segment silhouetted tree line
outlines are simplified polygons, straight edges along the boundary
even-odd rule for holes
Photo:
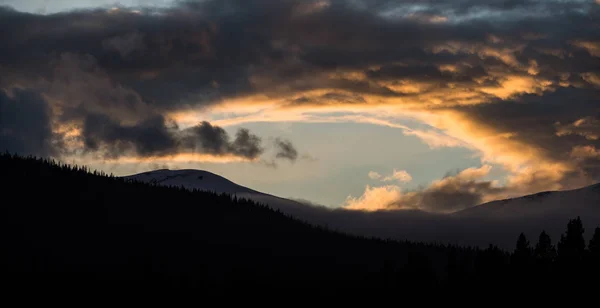
[[[590,242],[586,246],[582,221],[578,218],[571,220],[555,248],[547,233],[542,232],[534,246],[522,233],[518,238],[514,252],[506,252],[492,245],[485,249],[351,236],[302,222],[261,204],[227,195],[168,187],[132,181],[90,170],[83,166],[73,166],[46,159],[4,154],[0,156],[0,185],[2,189],[0,203],[1,277],[4,291],[14,294],[98,294],[141,293],[146,294],[175,292],[197,295],[251,294],[255,296],[301,296],[355,294],[376,296],[406,294],[412,290],[457,294],[479,290],[529,290],[534,287],[550,289],[579,286],[600,272],[600,229],[596,228]]]

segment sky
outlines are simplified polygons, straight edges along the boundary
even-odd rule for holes
[[[123,175],[162,168],[207,170],[254,189],[283,197],[306,200],[328,206],[359,210],[414,209],[438,213],[453,212],[488,201],[545,191],[578,188],[600,181],[600,1],[532,0],[336,0],[68,1],[0,0],[0,126],[0,150],[53,158]]]

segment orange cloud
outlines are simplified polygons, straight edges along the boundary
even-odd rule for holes
[[[397,128],[405,135],[418,137],[432,148],[447,147],[464,147],[473,150],[481,159],[482,163],[499,165],[510,174],[505,178],[507,190],[502,193],[483,194],[482,200],[536,192],[540,190],[565,188],[561,182],[567,173],[575,171],[577,167],[572,162],[555,160],[542,149],[520,140],[517,133],[498,132],[495,127],[474,119],[467,114],[452,110],[452,106],[485,104],[492,98],[503,100],[525,94],[542,94],[548,91],[554,91],[560,84],[538,76],[538,64],[534,60],[523,66],[511,54],[519,49],[494,51],[490,49],[480,53],[473,49],[474,54],[498,58],[516,69],[523,71],[519,75],[492,70],[486,78],[497,81],[498,86],[482,86],[464,85],[459,83],[446,87],[435,86],[424,81],[414,82],[407,79],[394,84],[388,81],[377,84],[396,91],[403,91],[408,95],[396,97],[383,96],[372,94],[361,94],[357,101],[338,100],[329,93],[336,93],[343,97],[356,97],[356,93],[335,89],[322,89],[290,93],[286,96],[250,96],[226,101],[222,104],[203,111],[202,116],[215,120],[215,124],[224,126],[255,122],[366,123]],[[397,195],[397,190],[390,186],[383,188],[370,188],[365,192],[367,196],[393,196]],[[409,118],[427,124],[431,129],[414,129],[397,122],[403,118]],[[346,72],[335,74],[332,78],[351,78],[358,81],[367,77],[361,73]],[[181,114],[175,118],[191,123],[198,120],[199,115]],[[372,199],[368,197],[350,200],[351,207],[356,208]],[[461,70],[460,66],[444,66],[444,70],[451,71]],[[377,201],[372,208],[380,208],[385,202]],[[305,98],[301,103],[295,104],[288,103],[299,98]],[[456,45],[459,50],[465,46]]]
[[[404,183],[410,182],[412,181],[412,177],[407,171],[403,170],[398,170],[394,169],[392,174],[382,179],[383,182],[389,182],[396,181]]]
[[[421,210],[430,212],[447,213],[477,205],[481,202],[489,201],[504,196],[505,189],[494,182],[481,180],[490,173],[492,166],[484,165],[479,168],[468,168],[454,176],[450,176],[440,180],[433,181],[427,188],[416,191],[402,192],[401,188],[395,185],[389,185],[377,187],[366,186],[364,193],[359,197],[348,196],[344,204],[344,208],[352,210],[374,211],[385,210]]]
[[[257,162],[259,160],[254,160],[242,157],[231,155],[227,155],[219,156],[206,154],[184,153],[173,155],[143,157],[133,156],[125,156],[117,158],[84,158],[84,160],[90,163],[115,163],[120,164],[153,163],[161,164],[166,163],[217,163],[221,164],[226,163],[253,162]]]
[[[600,139],[600,121],[592,117],[584,117],[570,124],[563,125],[560,122],[555,124],[557,130],[556,135],[558,136],[579,135],[584,137],[589,140],[596,140]]]
[[[370,211],[387,210],[392,209],[389,207],[403,197],[401,190],[398,186],[390,185],[379,187],[372,187],[367,185],[363,194],[361,197],[355,198],[349,195],[346,201],[344,207],[350,210],[359,210]]]
[[[600,42],[590,41],[576,41],[572,43],[574,46],[585,49],[587,50],[589,54],[595,57],[600,57]]]
[[[595,147],[591,145],[588,145],[584,146],[577,146],[573,148],[571,154],[570,152],[570,156],[576,159],[596,159],[600,158],[600,150]]]

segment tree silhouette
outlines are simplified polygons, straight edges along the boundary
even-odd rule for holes
[[[600,273],[600,227],[596,227],[593,235],[590,241],[589,241],[587,258],[586,259],[586,264],[589,270],[589,275],[593,278],[591,279],[596,279]]]
[[[584,232],[585,232],[582,221],[579,216],[575,219],[570,220],[567,226],[566,234],[561,235],[560,243],[559,241],[558,246],[558,259],[564,262],[575,264],[583,259],[585,248]]]
[[[590,255],[594,258],[600,258],[600,227],[596,227],[592,238],[589,243],[588,248]]]
[[[523,232],[521,233],[518,238],[515,250],[513,254],[515,261],[523,263],[527,263],[529,260],[531,256],[531,251],[530,244]]]
[[[523,286],[529,282],[531,268],[532,250],[530,244],[525,235],[521,233],[518,238],[514,252],[511,256],[510,261],[511,270],[516,279],[515,284],[518,285]]]
[[[195,297],[199,294],[222,295],[242,292],[264,294],[264,290],[271,290],[279,296],[298,296],[298,289],[333,294],[397,295],[397,290],[426,290],[434,293],[451,290],[458,294],[467,289],[476,292],[506,290],[530,292],[530,286],[543,286],[547,290],[572,286],[598,274],[597,257],[600,246],[600,228],[596,229],[586,254],[583,224],[579,218],[569,221],[566,233],[560,238],[558,258],[548,233],[542,232],[533,251],[524,234],[520,234],[512,255],[492,244],[486,249],[361,237],[340,233],[296,219],[285,213],[240,197],[132,181],[54,161],[0,153],[0,186],[5,199],[19,202],[0,202],[0,240],[3,250],[0,256],[0,284],[5,292],[25,296],[34,292],[62,292],[79,293],[95,289],[100,295],[118,291],[148,293],[187,290]],[[590,265],[583,272],[583,264]]]
[[[542,231],[539,237],[538,242],[535,247],[534,252],[534,257],[535,261],[539,264],[548,265],[552,263],[556,257],[556,249],[552,244],[550,236],[544,231]]]

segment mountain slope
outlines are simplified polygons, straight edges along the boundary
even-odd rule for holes
[[[203,171],[182,170],[178,171],[159,170],[152,172],[131,176],[126,178],[135,178],[147,182],[154,182],[164,185],[171,185],[230,193],[266,205],[309,223],[356,235],[426,242],[446,243],[486,247],[490,242],[506,249],[513,249],[515,240],[515,230],[526,233],[529,238],[537,237],[543,229],[550,234],[555,241],[564,230],[564,223],[570,219],[580,216],[591,230],[600,224],[600,184],[570,191],[543,192],[523,197],[491,202],[449,215],[405,210],[372,212],[352,211],[341,208],[335,209],[316,206],[274,196],[243,187],[216,175],[198,180],[197,176],[210,173]],[[221,184],[212,185],[207,179],[213,179]],[[587,232],[585,236],[589,239],[591,232]]]
[[[261,194],[261,193],[237,184],[225,178],[210,172],[201,170],[174,170],[162,169],[157,170],[124,177],[124,178],[143,182],[168,186],[183,187],[187,189],[195,189],[205,191],[209,191],[217,193],[240,194]]]
[[[473,217],[503,219],[518,218],[539,218],[545,216],[562,216],[566,217],[585,216],[596,216],[600,215],[600,184],[597,184],[578,189],[565,191],[552,191],[542,192],[517,198],[494,201],[476,206],[453,214],[453,216],[460,217]]]
[[[425,244],[387,241],[354,237],[311,226],[250,201],[217,194],[150,185],[92,173],[83,168],[75,168],[46,161],[0,154],[0,185],[5,202],[0,202],[0,239],[4,250],[0,257],[0,283],[6,293],[38,294],[42,291],[69,296],[83,292],[99,292],[86,299],[101,297],[117,292],[149,294],[164,293],[174,289],[187,290],[197,298],[205,300],[201,293],[212,295],[257,294],[262,298],[287,295],[291,298],[324,292],[358,292],[380,296],[385,289],[395,296],[397,290],[410,288],[431,290],[446,267],[447,247]],[[455,247],[452,252],[471,258],[475,251]]]
[[[307,205],[296,201],[283,198],[260,192],[237,184],[223,177],[207,171],[186,169],[184,170],[174,170],[162,169],[128,176],[124,177],[124,179],[140,181],[146,183],[158,184],[163,186],[178,187],[182,187],[188,189],[194,189],[212,192],[220,194],[224,193],[251,200],[271,207],[275,209],[285,210],[288,214],[295,214],[306,209]]]

